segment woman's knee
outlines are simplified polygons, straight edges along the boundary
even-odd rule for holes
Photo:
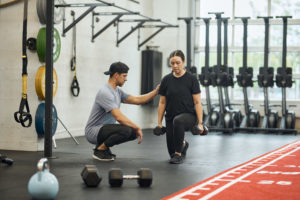
[[[182,113],[184,114],[181,114],[177,116],[173,119],[173,126],[177,127],[175,128],[179,128],[183,127],[185,129],[183,130],[188,130],[194,125],[195,125],[197,119],[195,115],[187,113]]]
[[[183,126],[184,128],[184,119],[180,116],[176,116],[173,120],[173,126],[175,127],[179,127]]]

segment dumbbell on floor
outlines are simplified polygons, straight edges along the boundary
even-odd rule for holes
[[[83,180],[87,187],[97,187],[101,181],[102,179],[102,178],[99,174],[97,169],[95,165],[85,165],[85,166],[81,173],[81,176]]]
[[[0,154],[0,163],[4,163],[8,165],[12,165],[13,164],[13,160],[7,157]]]
[[[156,126],[153,130],[154,135],[158,136],[162,135],[166,133],[166,129],[163,125],[162,127]]]
[[[152,172],[150,169],[146,168],[142,168],[137,171],[137,175],[123,175],[122,170],[118,168],[112,168],[109,172],[109,183],[111,186],[112,187],[121,187],[124,179],[131,180],[137,180],[138,183],[140,187],[150,187],[152,183]]]
[[[208,134],[208,129],[204,124],[203,127],[204,129],[202,133],[202,129],[197,125],[196,125],[192,127],[191,131],[193,135],[199,135],[203,136]]]

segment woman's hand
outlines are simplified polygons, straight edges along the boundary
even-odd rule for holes
[[[198,123],[198,127],[201,129],[201,133],[203,133],[204,129],[203,124],[202,123]]]

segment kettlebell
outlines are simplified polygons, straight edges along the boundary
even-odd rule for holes
[[[29,193],[33,199],[42,200],[50,199],[54,199],[56,196],[59,190],[59,184],[57,179],[51,172],[50,174],[48,160],[47,158],[41,158],[37,164],[38,172],[33,175],[30,179],[28,185],[28,189]]]

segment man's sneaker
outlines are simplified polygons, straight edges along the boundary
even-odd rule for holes
[[[116,154],[113,154],[108,146],[107,150],[111,156],[112,155],[115,159],[116,158]]]
[[[101,150],[95,149],[94,151],[93,158],[97,160],[104,161],[113,161],[114,159],[114,157],[110,154],[108,150]]]
[[[186,155],[187,150],[189,146],[189,144],[186,140],[185,143],[185,144],[181,153],[181,154],[184,158]]]
[[[177,154],[174,154],[172,158],[171,158],[169,162],[172,164],[179,164],[183,163],[183,157]]]

